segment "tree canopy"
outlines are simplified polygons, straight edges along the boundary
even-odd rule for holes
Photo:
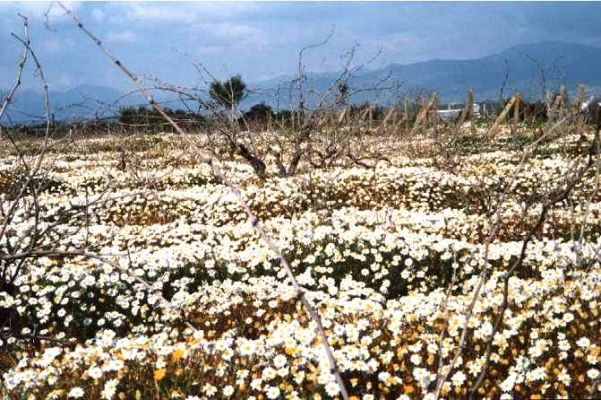
[[[233,110],[247,94],[247,88],[240,75],[235,75],[224,81],[215,80],[211,83],[209,93],[210,97],[219,104]]]

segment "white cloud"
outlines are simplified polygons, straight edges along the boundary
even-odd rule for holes
[[[112,19],[117,22],[167,23],[166,24],[180,23],[185,24],[196,22],[199,23],[218,20],[223,20],[230,19],[242,16],[249,11],[257,9],[257,5],[251,3],[217,2],[195,2],[183,3],[179,2],[175,3],[165,2],[156,3],[140,2],[132,2],[130,3],[115,3],[115,6],[123,8],[122,16]]]
[[[105,5],[98,11],[92,11],[92,17],[102,20],[104,24],[112,27],[114,32],[119,31],[118,27],[130,29],[134,26],[136,32],[145,32],[150,29],[149,35],[176,36],[177,29],[185,30],[188,42],[193,43],[199,42],[206,46],[227,47],[235,45],[264,45],[270,41],[266,33],[251,21],[244,21],[243,15],[245,11],[256,8],[254,4],[227,3],[162,3],[109,3]],[[131,35],[119,35],[115,33],[108,39],[117,42],[132,42],[135,38]],[[164,34],[160,33],[164,29]]]
[[[99,8],[94,8],[91,12],[92,18],[98,23],[102,23],[106,20],[107,16],[106,12],[103,10]]]
[[[262,44],[266,41],[266,36],[262,30],[256,27],[244,24],[230,23],[219,23],[215,24],[204,24],[202,29],[210,33],[211,33],[219,40],[226,40],[232,42],[227,44],[253,44],[257,45]]]
[[[65,90],[72,87],[76,84],[76,82],[74,78],[71,74],[65,73],[60,73],[53,81],[53,89],[61,90]]]
[[[114,32],[112,31],[107,34],[107,41],[113,43],[133,43],[137,41],[137,35],[133,31],[127,30],[128,31]]]
[[[126,13],[126,18],[129,20],[154,23],[190,23],[196,20],[197,16],[195,12],[189,12],[188,8],[174,5],[148,5],[139,3],[127,4],[129,9]]]
[[[55,53],[61,50],[62,46],[61,42],[55,38],[49,38],[41,42],[41,44],[43,49],[47,52],[51,53]]]

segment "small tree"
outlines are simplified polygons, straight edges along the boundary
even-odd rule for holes
[[[250,111],[245,112],[243,116],[246,121],[250,123],[258,124],[262,126],[268,125],[274,115],[273,109],[268,105],[263,102],[254,105],[248,110]]]
[[[220,81],[216,80],[211,83],[209,93],[211,98],[220,105],[230,110],[233,116],[235,110],[240,101],[247,95],[247,88],[240,75],[235,75],[224,81]]]

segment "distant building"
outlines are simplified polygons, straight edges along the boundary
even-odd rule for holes
[[[465,105],[460,103],[450,103],[446,105],[446,109],[441,109],[437,110],[437,113],[442,120],[446,122],[449,122],[456,119],[460,116],[464,109]],[[477,102],[473,104],[472,112],[474,116],[479,116],[481,107]]]
[[[597,108],[601,107],[601,96],[591,96],[590,98],[581,105],[581,110],[591,109],[596,107]]]

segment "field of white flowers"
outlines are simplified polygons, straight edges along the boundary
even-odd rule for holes
[[[0,392],[6,399],[340,399],[340,393],[314,325],[273,253],[247,220],[235,197],[189,149],[172,136],[140,137],[136,139],[94,138],[49,151],[44,189],[34,195],[41,206],[34,219],[22,215],[10,223],[6,243],[0,243],[0,253],[9,252],[12,243],[34,223],[49,229],[44,240],[60,243],[59,250],[85,249],[86,255],[56,255],[0,261],[2,277],[17,275],[13,285],[0,293],[2,316]],[[486,362],[487,344],[504,301],[504,274],[520,257],[523,241],[542,210],[537,199],[557,187],[579,153],[578,136],[568,136],[523,160],[522,144],[503,137],[485,146],[466,141],[447,161],[405,150],[435,148],[430,139],[381,138],[389,160],[369,169],[343,164],[327,169],[307,169],[293,177],[258,179],[244,162],[228,161],[223,166],[291,264],[306,294],[319,313],[351,399],[433,399],[439,382],[440,399],[467,399]],[[592,167],[565,200],[554,206],[526,248],[523,261],[508,281],[505,315],[491,342],[490,365],[474,397],[491,399],[598,398],[601,366],[601,267],[600,263],[601,203],[598,172]],[[19,181],[18,154],[4,154],[0,162],[0,201],[8,205]],[[119,144],[133,147],[123,165]],[[480,282],[482,288],[469,309]]]

